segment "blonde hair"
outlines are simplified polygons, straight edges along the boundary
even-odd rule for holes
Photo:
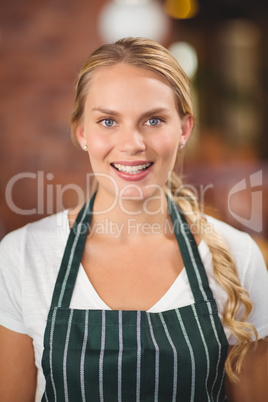
[[[242,288],[238,277],[236,265],[223,239],[209,227],[209,223],[201,215],[198,202],[192,191],[182,185],[182,179],[174,171],[165,187],[166,192],[178,205],[180,209],[195,228],[195,233],[206,242],[212,255],[214,274],[217,281],[227,293],[228,297],[223,313],[223,322],[238,341],[229,354],[225,364],[226,372],[231,381],[237,381],[244,357],[250,346],[252,333],[257,339],[257,332],[253,325],[249,324],[246,320],[252,309],[252,304],[246,290]],[[77,86],[77,93],[71,120],[72,136],[73,141],[77,144],[75,133],[77,126],[83,117],[86,98],[94,72],[101,67],[106,67],[121,63],[125,63],[140,68],[152,70],[166,79],[175,95],[180,116],[193,115],[193,111],[188,78],[176,60],[167,49],[154,41],[142,38],[124,38],[113,44],[107,44],[94,51],[86,61],[79,74]],[[240,321],[235,318],[242,305],[244,309],[244,315]]]

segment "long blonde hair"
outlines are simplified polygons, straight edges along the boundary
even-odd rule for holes
[[[196,234],[207,243],[211,253],[215,278],[227,293],[228,297],[223,313],[223,322],[237,339],[237,343],[232,349],[228,356],[225,364],[226,372],[231,381],[237,381],[244,357],[250,346],[252,334],[257,338],[257,332],[253,325],[249,324],[246,320],[252,309],[252,304],[246,290],[242,288],[238,277],[236,265],[223,239],[209,227],[209,223],[201,215],[198,202],[192,191],[182,185],[182,179],[173,171],[169,181],[164,188],[166,192],[178,205],[181,211],[186,214],[190,224],[194,224]],[[154,41],[142,38],[124,38],[113,44],[104,45],[92,53],[84,64],[78,78],[77,91],[71,123],[73,141],[77,144],[75,133],[77,127],[83,116],[86,98],[94,72],[101,67],[106,67],[121,63],[125,63],[140,68],[151,70],[164,77],[168,81],[176,99],[180,116],[193,115],[193,111],[188,78],[176,60],[167,49]],[[241,304],[244,308],[244,315],[240,322],[236,317]]]

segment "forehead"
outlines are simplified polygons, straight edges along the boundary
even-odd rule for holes
[[[92,81],[95,80],[113,77],[117,76],[121,77],[128,76],[126,77],[135,76],[136,78],[140,77],[144,77],[158,80],[162,82],[167,85],[169,85],[168,80],[164,76],[153,69],[142,67],[135,66],[131,64],[125,62],[121,62],[108,66],[98,67],[94,72],[92,77]]]
[[[137,67],[124,63],[119,63],[114,65],[105,67],[100,67],[94,72],[89,84],[87,94],[87,103],[98,102],[121,101],[129,102],[141,99],[145,102],[151,102],[160,98],[163,102],[169,102],[177,108],[177,102],[173,91],[167,79],[159,73],[148,69]]]

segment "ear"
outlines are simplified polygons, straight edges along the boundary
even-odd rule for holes
[[[75,135],[78,142],[82,148],[86,145],[86,136],[84,130],[84,126],[83,124],[79,124],[76,129],[75,131]]]
[[[181,127],[181,131],[180,142],[185,145],[189,138],[192,132],[194,124],[194,120],[193,116],[189,114],[190,115],[186,115],[182,118]]]

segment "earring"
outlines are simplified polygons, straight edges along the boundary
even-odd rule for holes
[[[86,144],[82,146],[83,150],[85,150],[85,152],[88,148]]]
[[[179,145],[179,148],[180,150],[183,149],[183,148],[185,144],[184,145],[183,143]]]

